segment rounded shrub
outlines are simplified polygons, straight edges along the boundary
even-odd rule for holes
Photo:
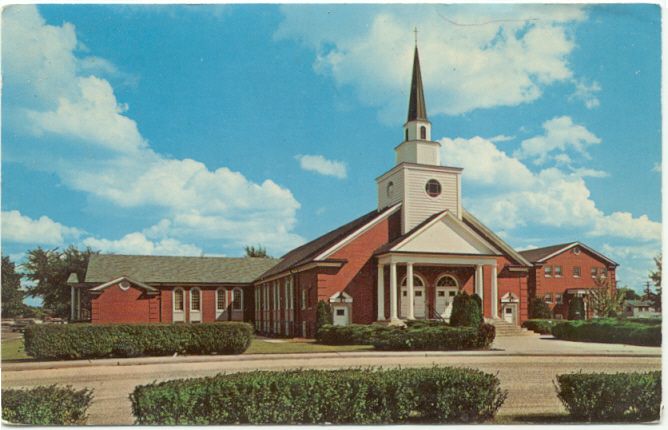
[[[529,319],[550,319],[553,317],[552,312],[549,306],[542,298],[533,297],[529,303]]]
[[[88,389],[74,390],[71,386],[61,387],[53,386],[40,386],[29,389],[2,389],[2,419],[6,422],[11,424],[30,425],[34,426],[41,425],[55,426],[62,425],[82,425],[86,423],[86,412],[91,403],[93,391]]]
[[[480,299],[477,295],[469,296],[466,292],[462,291],[454,297],[452,312],[450,318],[450,325],[457,327],[458,326],[478,327],[483,321],[480,303]]]
[[[568,307],[568,320],[582,320],[586,318],[585,314],[584,305],[584,301],[582,297],[575,296],[570,299]]]
[[[330,304],[324,301],[319,301],[317,305],[316,312],[316,321],[315,325],[316,333],[316,339],[318,339],[318,333],[321,327],[327,325],[333,324],[333,315],[332,310]]]

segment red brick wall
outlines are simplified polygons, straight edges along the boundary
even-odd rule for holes
[[[581,248],[581,252],[577,255],[573,253],[571,249],[564,252],[551,258],[542,265],[531,269],[532,273],[530,279],[531,283],[529,289],[534,297],[544,298],[547,293],[551,294],[552,300],[551,309],[567,317],[567,305],[558,306],[555,302],[555,294],[564,294],[566,289],[575,288],[581,288],[586,289],[595,287],[594,280],[591,275],[591,268],[601,269],[606,267],[608,271],[608,280],[609,284],[612,288],[616,288],[616,272],[614,266],[607,266],[607,262]],[[562,266],[562,276],[558,277],[554,275],[554,266]],[[581,271],[580,277],[573,277],[573,266],[579,266]],[[552,266],[552,276],[548,277],[545,276],[545,266]]]
[[[148,296],[143,289],[131,285],[129,289],[125,291],[117,284],[104,289],[101,294],[92,297],[91,301],[92,319],[92,323],[96,324],[111,323],[142,323],[159,322],[159,309],[160,299],[158,295]]]

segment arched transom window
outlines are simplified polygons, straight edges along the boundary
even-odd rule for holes
[[[413,283],[414,287],[424,287],[424,282],[420,276],[414,275],[413,278]],[[407,277],[404,277],[404,278],[401,284],[402,287],[407,286]]]
[[[437,282],[437,286],[442,287],[458,287],[458,283],[456,279],[453,276],[449,275],[444,275],[439,278]]]

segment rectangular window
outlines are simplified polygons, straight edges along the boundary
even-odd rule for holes
[[[600,274],[606,277],[608,276],[608,273],[607,268],[603,267],[605,268],[601,268],[600,272],[602,273]]]
[[[580,266],[574,266],[573,269],[573,277],[578,277],[578,279],[581,275],[581,270]]]
[[[552,297],[550,293],[546,294],[544,299],[546,303],[551,304],[552,302]]]
[[[337,309],[336,311],[336,315],[339,316],[345,316],[345,309]]]
[[[233,310],[242,310],[242,291],[239,289],[234,289],[233,292]]]
[[[306,290],[302,288],[301,293],[301,310],[306,309]]]
[[[183,294],[183,290],[179,289],[174,291],[174,309],[177,311],[183,311],[184,309]]]
[[[561,277],[562,275],[562,266],[554,266],[554,273],[555,277]]]
[[[218,290],[217,291],[217,310],[224,310],[225,308],[225,296],[227,292],[226,290],[222,289]]]
[[[552,266],[545,266],[544,269],[544,276],[547,277],[551,277],[552,275]]]
[[[591,272],[591,277],[594,278],[597,276],[597,268],[591,268],[590,274]]]
[[[192,290],[191,291],[191,310],[198,311],[200,310],[200,290],[198,289],[194,289]]]
[[[562,294],[555,294],[555,300],[556,304],[562,304],[563,302],[563,298]]]

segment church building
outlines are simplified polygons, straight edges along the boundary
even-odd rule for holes
[[[403,141],[394,148],[397,163],[377,178],[377,207],[356,219],[289,252],[279,259],[203,257],[180,257],[101,255],[91,257],[85,281],[72,278],[72,320],[88,320],[94,323],[134,322],[210,322],[224,320],[242,320],[252,322],[259,333],[275,335],[314,337],[316,309],[319,300],[331,303],[335,325],[378,323],[399,324],[412,319],[449,319],[454,297],[460,290],[482,297],[484,317],[519,324],[528,318],[528,304],[531,297],[562,299],[569,287],[575,295],[597,286],[581,271],[596,267],[614,288],[616,263],[581,243],[559,245],[550,252],[517,252],[462,206],[462,168],[440,165],[440,143],[431,140],[431,124],[428,118],[421,75],[418,50],[416,45],[407,119],[403,127]],[[555,284],[557,265],[547,264],[545,258],[555,258],[564,253],[573,276],[578,265],[578,278],[569,278],[561,271],[559,283]],[[543,279],[548,268],[551,272],[549,281]],[[567,252],[575,247],[583,252]],[[578,259],[589,259],[581,265]]]

